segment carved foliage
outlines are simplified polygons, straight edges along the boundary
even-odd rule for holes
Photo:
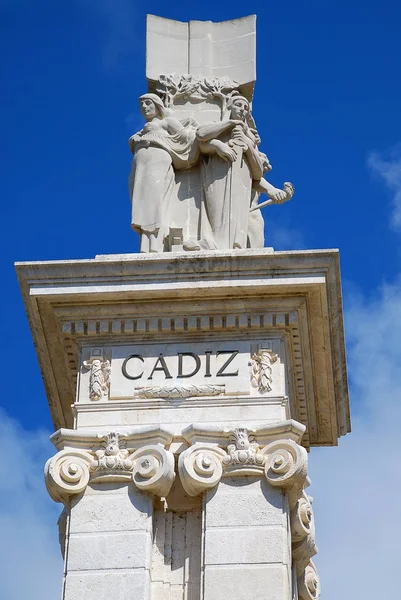
[[[278,357],[271,349],[261,349],[252,355],[250,363],[251,369],[251,385],[259,390],[260,393],[270,392],[272,388],[272,369],[271,365],[277,361]]]
[[[182,484],[186,492],[191,496],[195,496],[204,491],[212,488],[219,483],[223,473],[222,459],[227,455],[221,448],[211,444],[197,442],[192,446],[180,454],[178,464],[179,472]]]
[[[92,481],[97,482],[101,481],[105,479],[112,480],[130,479],[133,468],[133,463],[129,456],[129,452],[125,447],[124,437],[120,434],[115,432],[110,432],[105,438],[103,444],[103,448],[95,451],[96,458],[92,462],[90,466],[90,470],[92,474]]]
[[[228,454],[223,458],[224,469],[232,474],[232,470],[236,470],[238,474],[243,474],[243,468],[239,473],[239,467],[246,467],[250,471],[255,468],[260,471],[263,466],[266,458],[259,452],[259,445],[256,440],[254,435],[245,428],[235,428],[230,434],[230,443],[227,447]]]
[[[204,78],[186,74],[177,74],[174,73],[160,76],[156,86],[156,91],[164,100],[166,107],[171,108],[176,100],[180,99],[211,100],[217,100],[220,104],[221,111],[224,112],[228,98],[231,92],[237,88],[239,84],[228,77],[214,77]]]
[[[224,394],[225,389],[225,385],[208,385],[182,384],[180,385],[152,386],[140,388],[136,388],[134,391],[134,397],[145,398],[169,398],[173,399],[178,398],[184,398],[204,396],[214,396]]]

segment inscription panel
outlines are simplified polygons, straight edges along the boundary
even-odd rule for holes
[[[186,398],[194,396],[271,395],[285,395],[284,359],[284,345],[280,339],[268,340],[245,340],[181,343],[122,345],[98,348],[84,348],[82,352],[81,373],[79,391],[79,401],[84,402],[98,400],[103,401],[142,398]],[[99,381],[107,376],[107,382]],[[98,387],[102,392],[97,393]]]
[[[110,399],[130,398],[134,396],[152,394],[151,388],[163,388],[167,396],[175,393],[180,398],[179,390],[183,389],[183,395],[213,395],[220,393],[233,394],[237,393],[248,394],[250,390],[249,377],[249,342],[208,343],[159,344],[136,346],[121,346],[112,348]],[[190,386],[194,386],[192,394]],[[177,390],[172,392],[168,393],[168,390]]]

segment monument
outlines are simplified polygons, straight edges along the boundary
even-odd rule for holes
[[[335,445],[350,429],[338,251],[330,250],[278,252],[264,247],[262,205],[290,200],[295,190],[290,182],[276,188],[264,178],[271,167],[251,112],[255,74],[255,16],[219,23],[193,21],[183,23],[148,15],[146,73],[149,90],[138,99],[145,126],[128,140],[134,159],[129,184],[132,206],[131,226],[140,236],[140,254],[101,255],[89,260],[17,263],[17,270],[56,431],[51,438],[58,452],[46,463],[45,478],[50,497],[65,506],[59,521],[60,541],[65,562],[62,600],[174,600],[257,599],[276,600],[317,600],[320,596],[320,581],[312,559],[316,553],[314,518],[307,471],[308,451],[312,446]]]

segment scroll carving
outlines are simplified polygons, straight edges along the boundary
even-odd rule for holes
[[[291,512],[291,525],[292,541],[297,542],[301,541],[307,536],[314,533],[314,527],[313,512],[310,498],[304,491],[302,495],[298,500],[295,506]]]
[[[168,495],[175,477],[175,473],[174,466],[175,466],[174,455],[170,452],[158,445],[148,445],[138,450],[132,455],[133,469],[132,477],[134,482],[139,489],[156,495],[164,497]]]
[[[317,600],[320,598],[321,590],[320,582],[318,574],[314,564],[311,560],[297,580],[298,586],[298,594],[299,600]]]
[[[59,451],[55,456],[47,461],[45,469],[46,484],[50,495],[55,501],[65,503],[70,496],[83,493],[89,483],[116,482],[128,482],[133,481],[138,488],[149,493],[164,496],[168,494],[175,477],[174,464],[174,455],[162,446],[173,437],[165,430],[154,427],[139,427],[137,431],[127,431],[122,433],[114,431],[104,434],[80,433],[76,430],[61,430],[57,432],[59,445],[66,439],[70,445],[85,445],[91,450],[85,450],[68,447]],[[155,444],[145,443],[153,439]]]
[[[263,394],[272,390],[272,369],[271,365],[278,360],[278,356],[271,349],[261,349],[253,354],[250,362],[251,370],[251,385],[259,390],[260,393]]]
[[[293,566],[297,576],[299,600],[317,600],[320,596],[320,585],[316,570],[311,559],[317,552],[313,511],[312,506],[312,498],[308,496],[304,489],[311,482],[307,476],[307,451],[292,440],[277,440],[264,447],[261,452],[265,457],[265,475],[269,483],[276,487],[281,487],[286,490],[290,508],[290,516]]]
[[[90,476],[89,468],[92,461],[92,455],[87,452],[79,450],[61,450],[52,458],[48,460],[45,466],[45,479],[47,488],[50,496],[57,502],[62,502],[70,495],[75,495],[84,491],[89,482]]]
[[[264,447],[260,452],[266,457],[265,466],[265,475],[268,481],[272,486],[285,488],[288,492],[291,508],[295,505],[303,489],[307,475],[307,453],[305,449],[292,440],[279,440],[271,443]]]
[[[223,470],[222,461],[226,454],[222,449],[214,445],[197,442],[192,446],[179,455],[178,468],[182,484],[186,492],[191,496],[195,496],[213,487],[218,484],[223,474]]]

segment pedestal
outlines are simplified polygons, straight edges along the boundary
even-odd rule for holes
[[[17,268],[56,430],[51,438],[58,452],[46,465],[46,482],[52,498],[65,506],[59,525],[65,561],[64,600],[95,600],[167,599],[214,600],[217,596],[241,600],[250,596],[268,600],[317,599],[321,589],[312,558],[316,552],[313,513],[308,493],[307,452],[311,446],[332,445],[350,429],[338,256],[337,251],[273,252],[267,249],[219,252],[99,256],[92,260],[17,264]]]

